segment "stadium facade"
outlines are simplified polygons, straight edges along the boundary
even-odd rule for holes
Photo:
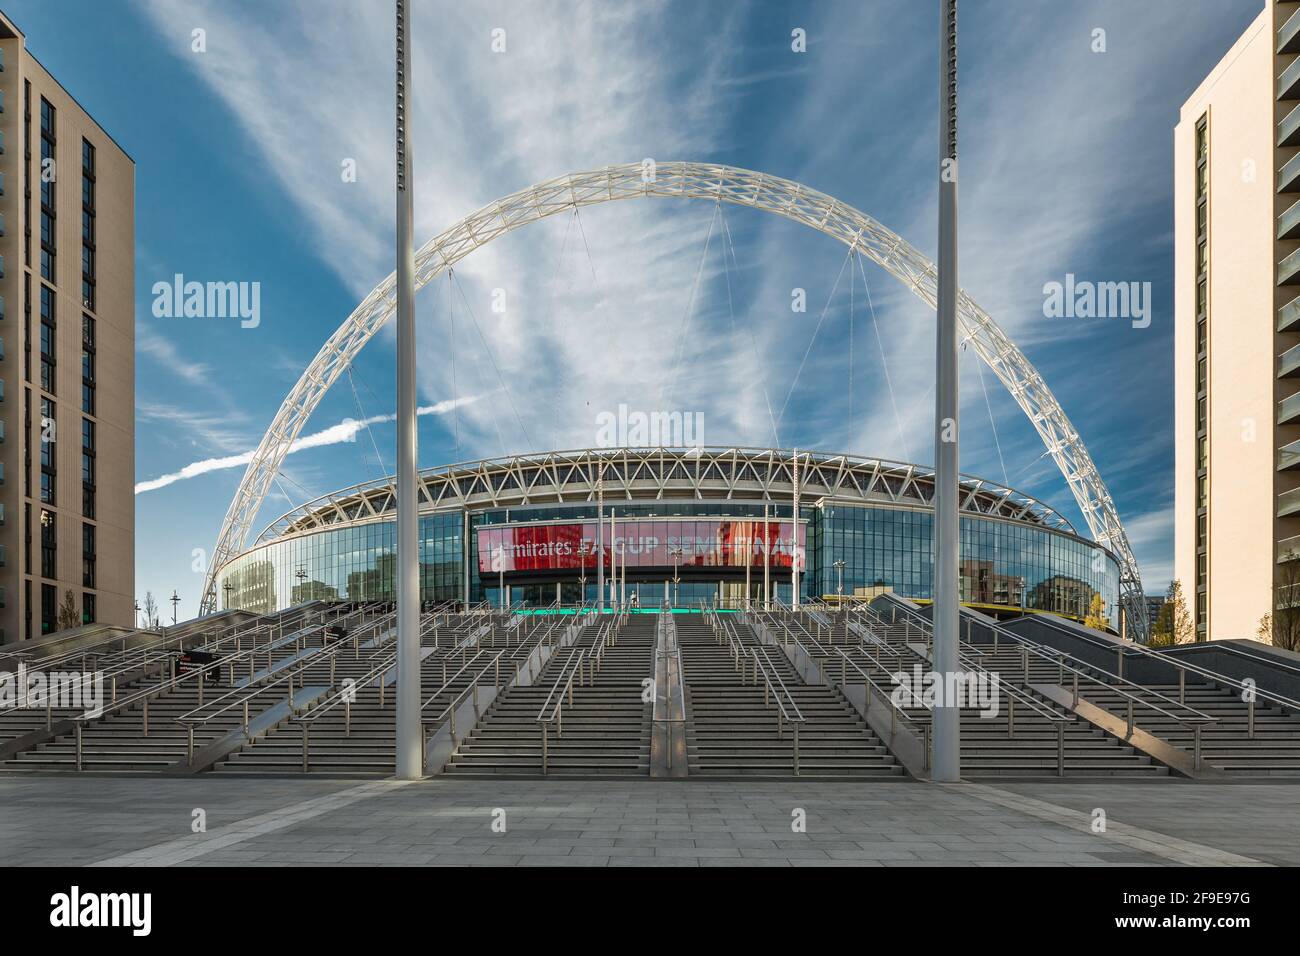
[[[745,596],[790,602],[793,562],[798,563],[800,595],[872,597],[886,590],[923,601],[930,598],[933,471],[915,465],[836,454],[745,448],[619,449],[551,453],[448,465],[421,472],[420,562],[424,602],[515,603],[537,606],[595,600],[601,549],[606,580],[614,563],[624,599],[643,607],[658,606],[668,594],[675,606],[740,606]],[[250,548],[227,563],[217,575],[222,606],[269,612],[314,599],[392,600],[395,562],[394,487],[391,479],[354,486],[308,503],[274,521]],[[986,609],[1039,610],[1081,619],[1097,593],[1113,626],[1118,626],[1119,563],[1112,553],[1078,534],[1062,514],[1030,497],[982,479],[962,477],[961,598],[970,605]],[[797,458],[800,518],[792,532]]]

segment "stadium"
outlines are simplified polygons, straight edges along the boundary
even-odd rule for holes
[[[793,564],[798,565],[800,600],[870,599],[889,590],[923,604],[931,598],[933,472],[921,466],[839,454],[735,447],[676,449],[592,449],[478,461],[427,469],[421,473],[420,566],[424,604],[543,608],[596,603],[599,576],[607,581],[605,601],[640,608],[709,606],[723,609],[791,602]],[[218,579],[223,607],[267,614],[315,600],[393,601],[395,554],[395,484],[391,478],[353,486],[304,504],[271,523],[249,548],[224,565]],[[980,478],[964,477],[961,505],[961,599],[985,613],[1042,611],[1082,620],[1096,594],[1114,631],[1119,629],[1119,562],[1109,550],[1079,535],[1063,515],[1036,499]],[[790,529],[798,481],[798,530]]]

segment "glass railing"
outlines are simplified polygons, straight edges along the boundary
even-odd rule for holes
[[[1278,172],[1276,188],[1278,192],[1288,192],[1300,189],[1300,152],[1281,166]]]
[[[1300,374],[1300,344],[1287,350],[1278,357],[1277,364],[1277,378],[1290,377]]]
[[[1300,391],[1289,396],[1278,403],[1277,424],[1282,425],[1289,424],[1300,419]]]
[[[1297,201],[1278,216],[1277,239],[1290,239],[1300,236],[1300,201]],[[1296,61],[1300,63],[1300,58]]]
[[[1277,36],[1277,53],[1291,53],[1300,52],[1300,10],[1290,16],[1278,29]]]
[[[1283,517],[1300,512],[1300,487],[1283,493],[1277,496],[1277,502],[1276,517]]]
[[[1278,78],[1277,89],[1277,97],[1280,100],[1300,98],[1300,57],[1287,67]]]
[[[1300,140],[1300,106],[1289,112],[1278,124],[1278,133],[1277,146],[1295,146]]]
[[[1300,441],[1295,441],[1278,449],[1278,461],[1277,470],[1289,470],[1300,466]]]
[[[1277,331],[1282,332],[1291,331],[1300,325],[1300,296],[1297,296],[1278,309]]]
[[[1277,285],[1283,285],[1300,283],[1300,248],[1288,255],[1279,262],[1277,272]]]
[[[1288,538],[1277,541],[1277,561],[1280,562],[1295,560],[1300,557],[1300,536],[1295,536]]]

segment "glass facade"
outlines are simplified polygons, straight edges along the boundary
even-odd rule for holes
[[[511,508],[423,515],[421,521],[422,601],[461,601],[468,577],[469,601],[500,603],[499,582],[509,588],[511,601],[538,605],[596,599],[596,506],[588,503]],[[629,594],[643,607],[660,605],[667,589],[679,607],[703,601],[736,605],[743,601],[748,563],[751,599],[761,598],[763,585],[762,520],[763,502],[705,501],[617,502],[613,553],[620,564],[626,557]],[[930,598],[932,515],[927,509],[888,505],[824,503],[822,507],[801,507],[798,545],[790,539],[790,505],[769,504],[769,580],[777,599],[790,601],[792,555],[807,555],[799,589],[804,597],[843,594],[869,597],[887,589],[914,600]],[[961,517],[961,601],[973,604],[1027,608],[1083,617],[1094,594],[1101,593],[1112,628],[1117,624],[1119,565],[1108,551],[1073,535],[1026,522],[966,514]],[[239,556],[219,577],[221,605],[269,612],[311,599],[394,600],[395,525],[386,519],[336,526],[269,543]],[[605,568],[609,567],[609,529],[605,525]],[[462,530],[469,524],[469,547],[462,548]]]
[[[1038,526],[970,515],[960,516],[960,600],[964,603],[1028,608],[1083,618],[1094,594],[1101,593],[1112,627],[1117,626],[1119,571],[1114,556],[1096,544]],[[824,507],[812,525],[810,566],[816,579],[812,591],[825,595],[837,594],[842,579],[844,595],[871,595],[886,588],[911,599],[929,599],[932,592],[932,560],[933,515],[931,511],[837,504]]]
[[[394,599],[394,567],[396,548],[396,527],[392,521],[377,521],[269,543],[239,557],[220,575],[221,606],[244,608],[265,613],[312,600],[389,601]],[[420,516],[421,600],[432,602],[460,600],[463,581],[462,516],[459,512]]]

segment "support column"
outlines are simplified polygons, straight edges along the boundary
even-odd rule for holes
[[[957,17],[956,0],[940,0],[940,140],[936,359],[934,572],[933,615],[933,666],[945,688],[955,685],[949,678],[959,669],[959,554],[958,334],[957,323],[958,270],[957,217],[957,150],[956,45]],[[960,781],[960,711],[955,702],[946,698],[936,702],[933,712],[933,752],[932,779],[939,783]]]
[[[397,0],[396,41],[397,72],[396,81],[397,265],[397,423],[398,454],[397,483],[397,562],[396,585],[398,642],[396,720],[396,776],[400,779],[419,779],[423,774],[423,746],[420,717],[419,589],[417,487],[416,346],[414,315],[414,266],[412,185],[410,145],[407,129],[408,94],[410,69],[409,0]]]

